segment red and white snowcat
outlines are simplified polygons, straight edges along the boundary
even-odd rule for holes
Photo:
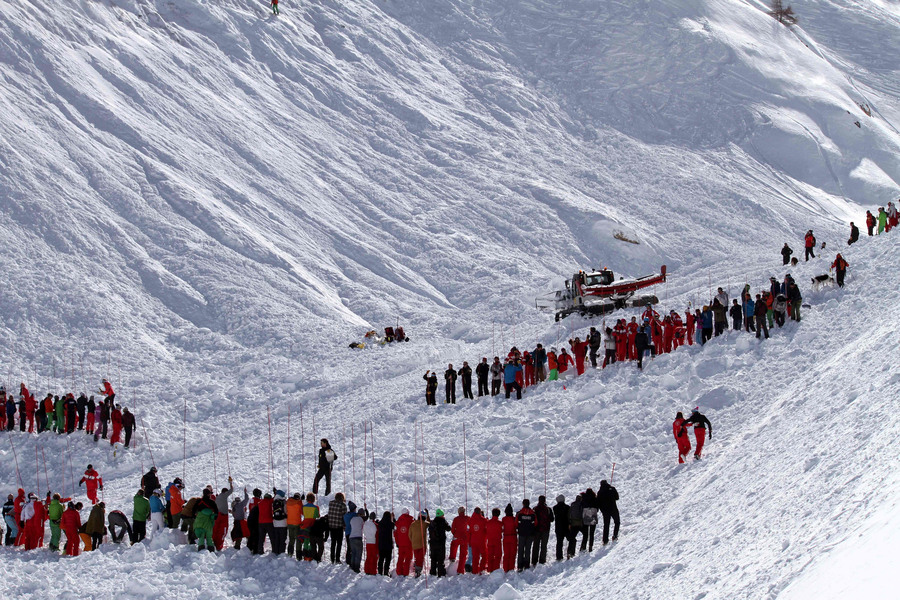
[[[536,308],[555,310],[557,321],[573,313],[579,313],[584,316],[608,314],[620,308],[639,307],[656,304],[660,301],[655,295],[636,295],[637,291],[666,281],[666,266],[662,265],[659,274],[632,279],[621,278],[617,281],[612,270],[605,268],[588,272],[580,271],[566,282],[566,289],[547,294],[536,299]]]

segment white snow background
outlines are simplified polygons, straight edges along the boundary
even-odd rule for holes
[[[866,239],[844,253],[851,266],[847,289],[812,292],[808,285],[846,245],[848,222],[898,196],[900,8],[892,1],[804,0],[792,3],[802,21],[789,30],[766,15],[766,3],[731,0],[670,0],[663,2],[397,0],[281,2],[282,16],[273,18],[264,4],[231,0],[0,0],[0,356],[8,384],[25,380],[39,396],[73,378],[79,391],[108,374],[123,401],[141,416],[164,483],[182,474],[182,415],[187,403],[187,492],[233,475],[239,486],[268,486],[267,408],[271,410],[275,482],[294,491],[311,483],[316,437],[329,436],[340,456],[335,488],[379,511],[389,508],[392,465],[395,509],[417,507],[416,480],[430,508],[485,505],[490,458],[490,506],[521,503],[523,450],[527,496],[543,494],[546,445],[548,497],[597,487],[614,463],[624,529],[617,544],[522,574],[404,581],[354,575],[345,568],[236,553],[199,554],[172,535],[130,548],[109,545],[75,559],[0,549],[2,597],[480,597],[579,598],[607,594],[633,598],[896,598],[898,385],[896,236]],[[423,372],[455,363],[584,334],[591,320],[567,319],[561,327],[532,301],[580,268],[606,265],[626,276],[648,275],[666,263],[672,277],[655,291],[667,309],[705,302],[712,287],[764,286],[770,275],[783,276],[778,252],[785,240],[802,255],[802,233],[811,227],[828,246],[823,257],[791,270],[812,308],[765,343],[738,332],[655,360],[641,374],[629,364],[528,391],[522,401],[491,398],[425,409]],[[131,513],[131,496],[152,459],[142,431],[137,450],[116,452],[83,436],[13,435],[0,443],[0,493],[17,487],[13,444],[27,489],[35,489],[35,449],[47,453],[49,486],[70,491],[89,461],[103,474],[107,505]],[[706,461],[678,467],[670,425],[676,411],[697,406],[715,423]],[[354,352],[346,344],[399,319],[411,342]],[[374,426],[374,484],[371,447],[361,440],[364,421]]]

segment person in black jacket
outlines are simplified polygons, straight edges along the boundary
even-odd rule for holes
[[[449,364],[444,376],[445,382],[445,403],[450,404],[455,404],[455,396],[457,375],[457,371],[453,369],[453,364]]]
[[[847,242],[848,246],[858,241],[859,237],[859,230],[857,226],[852,222],[850,224],[851,230],[850,237]]]
[[[609,532],[610,518],[614,523],[614,529],[612,537],[613,542],[617,540],[620,523],[619,514],[616,503],[619,498],[616,488],[612,487],[606,480],[602,480],[598,491],[596,500],[600,511],[603,517],[603,535],[602,542],[604,546],[609,543]]]
[[[317,470],[314,480],[312,492],[318,496],[319,482],[324,475],[326,482],[326,488],[325,495],[328,496],[331,492],[331,477],[333,465],[337,458],[337,455],[331,447],[329,441],[323,437],[320,441]]]
[[[445,557],[446,559],[446,533],[451,531],[451,527],[447,522],[441,509],[437,509],[435,518],[431,522],[428,528],[431,558],[430,573],[432,576],[441,577],[446,576]]]
[[[790,258],[794,251],[789,247],[786,242],[781,251],[781,254],[783,258],[783,265],[788,265],[790,261]]]
[[[381,520],[377,522],[378,564],[377,574],[390,577],[390,568],[394,545],[393,535],[395,522],[392,513],[385,511]]]
[[[19,421],[20,429],[21,433],[26,431],[26,412],[27,408],[25,398],[24,396],[20,396],[20,399],[18,403]],[[62,433],[64,429],[60,427],[60,433]]]
[[[541,344],[537,344],[531,355],[534,367],[535,381],[538,382],[545,382],[547,378],[547,371],[546,367],[547,359],[547,355],[546,351]]]
[[[84,393],[82,393],[77,400],[77,412],[78,418],[77,425],[77,429],[82,430],[84,427],[85,413],[88,401]]]
[[[768,310],[766,300],[762,298],[761,294],[756,294],[756,299],[754,311],[756,322],[756,338],[760,338],[760,334],[761,332],[765,334],[765,339],[769,339],[768,326],[767,328],[766,315]]]
[[[520,572],[528,569],[532,567],[531,560],[532,548],[535,541],[536,527],[536,517],[534,512],[530,507],[530,500],[526,498],[522,502],[522,508],[516,515],[517,522],[518,552],[517,570]]]
[[[685,426],[693,425],[696,443],[695,460],[700,460],[702,449],[704,445],[708,426],[710,441],[712,438],[712,428],[711,423],[706,416],[699,412],[699,407],[695,407],[692,412],[691,416],[684,421]]]
[[[433,406],[431,405],[436,405],[436,400],[435,396],[438,383],[436,373],[428,370],[423,377],[426,382],[426,405]]]
[[[649,318],[645,318],[642,326],[638,330],[635,336],[635,347],[637,355],[637,365],[639,369],[642,369],[642,364],[645,353],[649,350],[652,356],[655,356],[655,349],[651,341],[651,327]]]
[[[325,542],[329,534],[328,517],[321,517],[315,520],[309,531],[310,549],[310,556],[317,562],[321,562],[324,550]]]
[[[737,331],[741,330],[742,326],[742,321],[743,317],[742,312],[742,307],[738,303],[737,299],[733,299],[733,304],[729,310],[729,314],[733,321],[733,329]]]
[[[557,503],[553,508],[556,539],[556,557],[557,561],[563,561],[563,548],[569,537],[569,511],[570,507],[566,504],[564,495],[560,495],[556,497]]]
[[[554,521],[554,512],[546,503],[546,497],[542,495],[538,497],[538,503],[534,510],[535,514],[536,526],[535,541],[533,546],[531,563],[533,565],[546,563],[547,548],[551,526]]]
[[[126,407],[123,412],[122,419],[122,424],[125,434],[125,440],[124,447],[129,449],[131,438],[136,426],[134,415],[130,412],[128,408]]]
[[[157,474],[157,469],[154,465],[141,479],[141,488],[145,491],[145,496],[149,496],[154,491],[161,488],[161,486]]]
[[[476,372],[478,387],[478,397],[489,395],[488,380],[490,369],[486,357],[483,357],[481,362],[477,365],[475,370]]]
[[[588,352],[593,369],[597,367],[597,353],[602,343],[602,337],[599,331],[597,331],[595,327],[591,327],[588,338],[590,351]]]
[[[472,385],[472,369],[465,360],[463,366],[458,372],[458,373],[462,380],[464,399],[473,399],[474,397],[471,387]]]

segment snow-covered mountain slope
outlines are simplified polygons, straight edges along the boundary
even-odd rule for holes
[[[657,292],[669,308],[703,301],[712,283],[736,292],[745,280],[761,284],[775,271],[783,241],[802,253],[801,233],[810,227],[834,249],[845,243],[846,223],[895,195],[898,104],[889,50],[899,39],[892,4],[797,3],[803,27],[790,31],[776,24],[759,4],[721,0],[670,1],[665,3],[479,2],[282,3],[282,16],[238,0],[0,2],[0,211],[5,225],[0,234],[0,350],[9,383],[26,380],[37,393],[60,388],[63,373],[81,389],[106,374],[147,425],[137,452],[115,454],[80,437],[12,437],[26,482],[35,479],[30,457],[44,449],[54,490],[90,462],[101,469],[111,506],[126,507],[142,470],[155,460],[168,480],[182,473],[182,412],[187,404],[188,491],[231,471],[241,485],[266,485],[269,406],[277,483],[309,487],[315,437],[347,438],[340,456],[356,455],[356,495],[384,507],[392,465],[396,507],[416,505],[413,430],[424,422],[428,505],[447,507],[481,500],[490,456],[492,501],[516,501],[523,449],[529,495],[543,492],[543,447],[547,445],[549,494],[594,486],[616,460],[626,526],[621,545],[601,554],[510,580],[528,597],[587,595],[614,585],[636,597],[768,597],[793,582],[802,598],[804,566],[854,526],[868,532],[886,509],[872,479],[840,480],[829,465],[838,458],[880,466],[896,424],[882,403],[897,395],[891,372],[873,372],[872,390],[845,381],[883,366],[895,333],[871,320],[896,308],[896,281],[888,270],[893,239],[870,240],[847,256],[858,278],[847,291],[818,294],[809,319],[759,347],[740,336],[658,360],[643,375],[620,369],[528,394],[522,403],[485,400],[423,412],[421,373],[521,345],[561,343],[568,336],[530,301],[578,268],[605,264],[626,275],[647,275],[666,263],[673,277]],[[133,579],[126,592],[194,596],[199,590],[251,596],[281,592],[297,576],[309,594],[419,596],[423,583],[359,580],[331,567],[281,566],[240,555],[201,559],[159,542],[146,549],[104,550],[78,562],[85,575],[125,568]],[[673,448],[666,431],[674,410],[700,404],[722,428],[707,463],[672,471]],[[74,562],[0,552],[9,593],[43,595],[45,583]],[[412,338],[410,344],[351,353],[345,346],[367,329],[393,324],[398,315]],[[845,425],[813,411],[830,406],[864,422],[877,415],[881,428],[849,451],[840,448]],[[442,582],[433,589],[444,596],[483,597],[500,586],[496,577]],[[376,482],[363,477],[362,421],[373,422]],[[838,524],[816,503],[834,483],[834,506],[849,507]],[[2,446],[2,482],[16,481],[10,445]],[[828,267],[819,260],[794,271],[801,284]],[[352,465],[341,466],[338,489],[353,486]],[[825,398],[794,405],[816,390],[818,368]],[[461,442],[462,422],[469,433],[466,473]],[[100,583],[99,595],[121,589],[111,580]],[[862,497],[872,509],[848,509]],[[781,486],[759,485],[764,473]],[[620,231],[639,245],[614,239]]]

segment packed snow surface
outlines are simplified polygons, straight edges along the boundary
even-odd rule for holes
[[[560,598],[592,597],[612,590],[628,598],[755,598],[890,597],[888,573],[896,571],[898,394],[896,233],[862,241],[844,254],[851,266],[847,288],[812,292],[809,278],[826,272],[854,222],[898,195],[900,9],[890,1],[794,1],[801,25],[788,30],[766,15],[765,3],[730,0],[635,2],[480,0],[281,3],[282,16],[271,16],[264,4],[233,0],[0,0],[0,350],[8,388],[25,380],[33,392],[94,389],[104,375],[142,419],[137,450],[114,451],[83,436],[11,434],[0,448],[2,493],[14,491],[19,473],[29,491],[71,491],[88,461],[102,473],[106,503],[127,513],[141,474],[155,461],[165,482],[184,473],[190,495],[233,474],[238,486],[310,488],[317,437],[329,437],[340,456],[334,486],[372,508],[492,506],[579,492],[615,472],[624,527],[618,543],[522,574],[403,581],[353,575],[341,566],[304,564],[228,550],[216,556],[196,553],[174,533],[134,547],[109,546],[75,559],[0,549],[2,597],[125,596]],[[711,288],[763,287],[770,276],[783,277],[778,250],[787,241],[802,256],[802,233],[811,228],[827,247],[821,257],[791,270],[811,307],[765,342],[738,332],[658,358],[641,373],[628,364],[528,390],[521,401],[487,398],[424,409],[422,373],[536,344],[559,345],[599,323],[572,317],[557,325],[532,302],[581,268],[605,266],[633,278],[669,267],[669,283],[654,289],[666,309],[707,303]],[[676,411],[699,405],[715,426],[705,461],[678,467],[670,425]],[[399,320],[411,342],[353,352],[347,344]],[[44,450],[48,472],[31,458]],[[269,420],[274,476],[269,476]]]

